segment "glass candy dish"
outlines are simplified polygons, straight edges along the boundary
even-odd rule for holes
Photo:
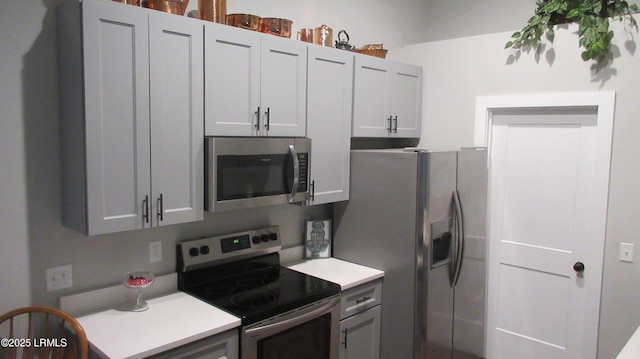
[[[147,302],[142,300],[142,291],[146,288],[153,284],[155,277],[153,273],[146,271],[138,271],[136,272],[130,272],[125,275],[123,279],[123,283],[126,287],[135,289],[137,295],[136,302],[132,310],[138,312],[147,310],[148,306]]]

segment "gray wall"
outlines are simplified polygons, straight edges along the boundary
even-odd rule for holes
[[[383,43],[386,48],[392,48],[405,44],[418,43],[426,41],[427,23],[423,20],[428,11],[427,3],[423,0],[404,0],[400,2],[384,0],[350,0],[346,1],[334,0],[313,1],[309,0],[295,1],[290,0],[266,1],[244,0],[227,0],[228,13],[249,13],[264,17],[278,17],[287,18],[293,21],[293,28],[296,33],[301,28],[313,28],[325,24],[333,29],[333,41],[337,40],[338,31],[345,30],[349,35],[351,44],[359,47],[366,44],[377,43]]]
[[[636,46],[628,40],[639,37],[637,33],[625,34],[622,23],[615,23],[614,51],[616,55],[612,64],[598,72],[592,71],[591,64],[581,61],[575,25],[558,29],[553,46],[539,57],[523,53],[517,62],[512,62],[511,51],[503,49],[511,31],[406,46],[392,51],[389,56],[423,65],[424,75],[423,130],[420,146],[431,148],[473,145],[473,126],[475,119],[475,101],[477,96],[537,93],[599,91],[616,91],[616,99],[605,248],[598,350],[598,358],[614,358],[640,322],[640,259],[636,256],[634,264],[618,261],[619,242],[628,242],[640,247],[640,221],[640,207],[636,204],[640,195],[640,164],[637,157],[640,152],[640,112],[638,108],[640,64],[635,54]]]
[[[425,0],[428,5],[427,15],[424,20],[427,24],[427,30],[425,42],[498,32],[521,28],[524,24],[533,14],[536,2],[535,0],[484,0],[480,1],[470,0]]]

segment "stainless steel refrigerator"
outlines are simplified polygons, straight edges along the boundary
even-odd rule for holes
[[[483,358],[484,351],[486,240],[487,153],[484,149],[453,151],[393,150],[352,150],[351,155],[350,200],[334,205],[334,226],[333,257],[384,270],[381,325],[381,359],[412,358],[420,359]]]

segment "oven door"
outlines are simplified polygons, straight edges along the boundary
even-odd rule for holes
[[[338,359],[339,353],[339,295],[310,304],[295,310],[262,321],[243,328],[241,338],[241,359],[271,359],[294,358],[317,359]]]
[[[305,138],[224,138],[206,137],[206,180],[207,212],[242,209],[263,206],[299,202],[309,199],[310,193],[308,183],[310,147],[310,140]]]

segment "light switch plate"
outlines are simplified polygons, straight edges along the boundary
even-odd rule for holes
[[[70,288],[73,284],[72,271],[72,265],[70,264],[54,267],[46,269],[46,287],[48,292],[66,288]]]
[[[632,263],[633,261],[633,249],[634,245],[630,243],[620,243],[619,260],[623,262],[628,262]]]

